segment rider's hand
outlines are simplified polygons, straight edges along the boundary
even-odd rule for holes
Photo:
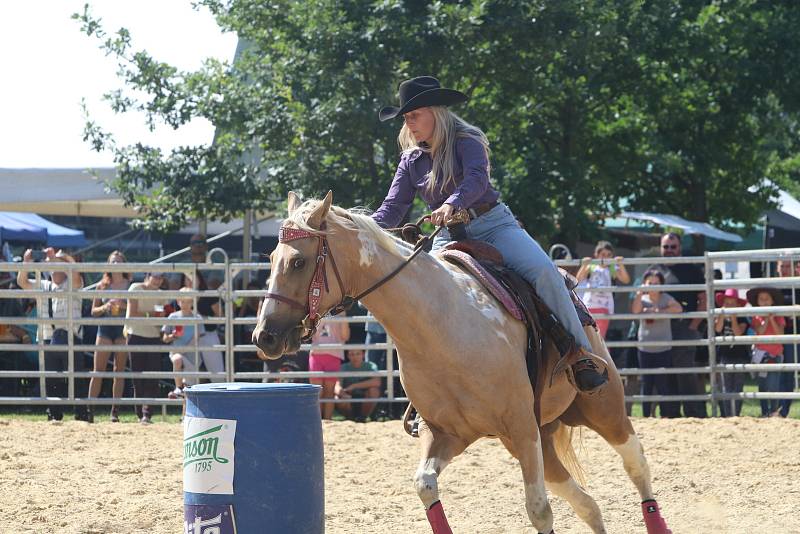
[[[452,215],[454,212],[454,207],[449,204],[444,204],[435,210],[431,214],[431,223],[437,226],[443,226]]]

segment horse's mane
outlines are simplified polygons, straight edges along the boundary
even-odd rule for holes
[[[310,227],[307,221],[310,215],[319,205],[323,201],[314,199],[305,201],[288,216],[286,221],[294,224],[298,228],[319,235],[335,232],[336,227],[340,227],[358,231],[363,231],[375,239],[381,248],[393,255],[400,258],[404,257],[403,251],[410,252],[408,245],[385,231],[368,215],[369,211],[362,208],[353,208],[349,210],[333,205],[331,207],[326,218],[329,227],[329,231],[323,231]]]

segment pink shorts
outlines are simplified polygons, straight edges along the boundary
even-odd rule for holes
[[[309,356],[309,371],[336,372],[340,370],[342,362],[342,360],[335,356],[330,354],[320,353],[314,353]],[[335,377],[327,377],[322,380],[330,382],[336,382],[337,378]]]
[[[604,340],[605,338],[609,327],[610,319],[595,319],[600,335]],[[609,310],[606,308],[589,308],[589,312],[593,314],[608,314]]]

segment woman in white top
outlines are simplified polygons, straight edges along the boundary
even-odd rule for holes
[[[630,277],[622,262],[622,257],[614,257],[614,247],[607,241],[599,241],[595,247],[594,258],[600,260],[599,264],[591,264],[592,258],[584,257],[576,277],[579,283],[584,282],[583,287],[590,288],[612,287],[614,279],[623,284],[630,284]],[[583,300],[590,312],[594,314],[614,314],[614,294],[609,291],[589,291],[584,293]],[[611,319],[596,319],[597,326],[601,336],[605,338]]]
[[[126,318],[139,318],[164,317],[163,309],[166,299],[158,297],[156,293],[165,279],[161,272],[151,272],[146,275],[143,283],[134,283],[130,285],[129,291],[145,290],[154,292],[153,298],[134,297],[128,299]],[[126,327],[128,333],[127,342],[128,346],[147,345],[159,346],[163,345],[160,325],[129,322]],[[161,371],[161,352],[130,352],[131,372]],[[158,382],[154,379],[149,380],[133,378],[134,397],[155,398],[158,394]],[[136,411],[141,423],[148,424],[152,423],[149,405],[136,406]]]

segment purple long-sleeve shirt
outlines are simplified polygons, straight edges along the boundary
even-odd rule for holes
[[[485,149],[479,141],[468,137],[461,137],[456,140],[455,150],[456,154],[454,163],[455,185],[451,184],[444,192],[435,191],[432,196],[426,192],[427,175],[433,166],[430,154],[418,148],[406,151],[402,155],[389,191],[382,204],[372,215],[373,219],[383,227],[394,227],[398,225],[409,210],[417,192],[432,211],[447,203],[457,209],[469,208],[476,204],[493,203],[499,199],[499,193],[491,186],[488,175],[489,163]]]

